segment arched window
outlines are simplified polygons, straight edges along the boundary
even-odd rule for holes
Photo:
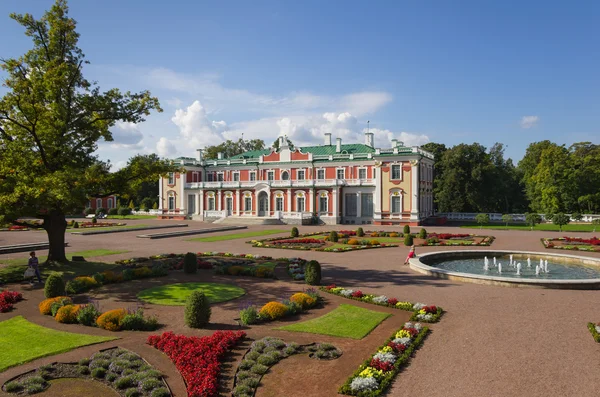
[[[281,179],[284,180],[289,180],[289,175],[288,171],[283,171],[281,174]]]
[[[96,209],[98,208],[102,208],[102,199],[98,198],[97,200],[96,198]]]
[[[328,192],[326,191],[321,191],[317,194],[319,195],[318,206],[318,212],[321,214],[326,214],[329,212],[328,205]]]
[[[390,213],[392,214],[396,214],[398,215],[402,213],[402,193],[400,190],[396,190],[391,192],[390,197]]]
[[[175,193],[171,191],[171,192],[168,193],[168,210],[170,211],[175,210]]]
[[[108,198],[107,201],[107,208],[109,209],[113,208],[113,200],[112,198]]]

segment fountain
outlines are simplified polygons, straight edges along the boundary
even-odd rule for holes
[[[500,273],[502,273],[502,266],[500,262],[498,262],[498,273],[502,274]]]
[[[496,257],[493,257],[493,263],[495,267],[496,265]]]
[[[548,261],[546,258],[544,265],[544,272],[547,273],[549,272],[548,267]]]
[[[514,266],[513,261],[513,254],[510,254],[509,257],[509,264],[512,268]]]
[[[521,273],[521,263],[519,263],[521,262],[517,263],[516,268],[516,275],[519,275],[520,277]]]
[[[538,265],[536,265],[535,273],[537,277],[538,276],[540,272],[540,266]]]
[[[530,268],[531,268],[531,259],[528,255],[527,260],[527,267]]]

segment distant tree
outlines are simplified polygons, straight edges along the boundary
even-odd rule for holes
[[[531,228],[532,231],[535,226],[535,225],[541,223],[542,218],[541,217],[539,214],[535,213],[527,213],[525,217],[526,222]]]
[[[502,220],[505,224],[507,228],[508,226],[508,224],[513,221],[513,218],[511,214],[506,214],[502,215]]]
[[[444,176],[444,167],[442,161],[443,155],[448,149],[445,144],[443,144],[432,142],[426,144],[421,146],[422,149],[428,151],[434,155],[434,161],[433,186],[434,190],[436,190]],[[434,194],[434,208],[437,212],[438,209],[437,198]]]
[[[583,215],[581,213],[577,212],[573,212],[571,215],[571,218],[578,222],[582,220],[583,219]]]
[[[213,160],[218,158],[218,154],[219,152],[223,154],[223,158],[229,158],[243,153],[249,151],[261,150],[265,149],[265,145],[264,141],[260,139],[244,140],[241,138],[237,141],[228,140],[217,145],[209,146],[204,149],[204,158],[208,160]]]
[[[563,225],[567,225],[570,221],[570,217],[567,215],[563,213],[558,213],[553,216],[552,220],[553,224],[558,225],[559,227],[559,231],[563,232],[562,231],[562,227]]]
[[[490,221],[489,215],[485,213],[479,213],[481,214],[477,214],[475,218],[476,222],[480,225],[480,229],[481,229],[483,225],[488,224]]]

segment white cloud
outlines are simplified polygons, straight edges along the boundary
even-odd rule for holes
[[[161,137],[157,143],[156,146],[156,150],[157,154],[161,157],[167,158],[172,157],[177,153],[177,150],[174,144],[166,138],[165,137]]]
[[[142,148],[141,142],[144,137],[142,133],[139,129],[137,124],[130,122],[118,122],[116,125],[117,128],[111,131],[113,139],[110,143],[111,147],[116,148],[123,148],[138,149]]]
[[[179,109],[175,111],[175,115],[171,118],[172,122],[179,128],[181,139],[185,141],[185,145],[197,148],[220,143],[225,140],[223,134],[228,128],[224,121],[213,121],[209,120],[205,108],[201,105],[199,101],[195,101],[185,109]]]
[[[523,116],[521,119],[520,124],[521,128],[528,129],[533,127],[536,126],[540,118],[537,116]]]

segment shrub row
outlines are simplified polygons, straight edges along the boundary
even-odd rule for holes
[[[303,292],[293,294],[290,298],[280,302],[272,301],[267,303],[260,308],[252,305],[240,311],[240,322],[245,325],[249,325],[264,321],[271,321],[279,319],[289,315],[293,315],[310,309],[317,305],[322,300],[317,290],[313,289],[308,289]]]

